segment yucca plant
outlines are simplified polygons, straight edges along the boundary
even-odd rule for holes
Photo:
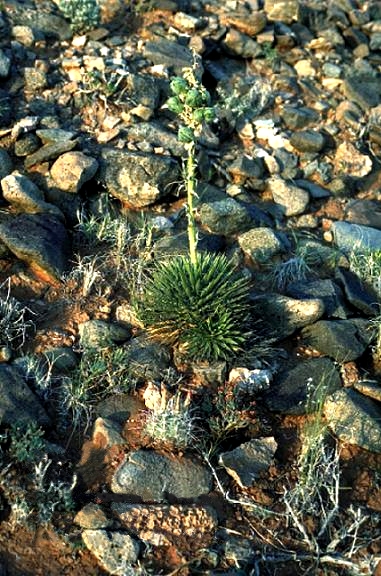
[[[201,135],[205,125],[214,119],[214,108],[210,106],[211,99],[210,95],[197,78],[197,67],[196,62],[193,67],[184,69],[184,77],[176,77],[169,83],[172,94],[167,103],[169,109],[177,114],[180,120],[178,138],[184,145],[187,153],[183,171],[185,187],[187,192],[188,237],[189,253],[158,265],[147,282],[137,304],[138,315],[152,336],[164,342],[178,347],[189,359],[211,361],[228,358],[242,349],[247,336],[248,296],[248,282],[244,277],[236,274],[235,266],[222,254],[198,253],[197,248],[197,230],[194,215],[194,202],[197,186],[196,170],[197,166],[196,157],[198,139]]]
[[[158,265],[145,287],[144,296],[139,305],[139,315],[145,326],[152,335],[166,343],[179,346],[181,351],[191,358],[197,360],[210,360],[225,359],[241,350],[247,337],[247,327],[248,306],[247,302],[248,284],[245,278],[236,274],[234,268],[225,255],[202,253],[197,255],[195,264],[186,256],[179,256],[165,264]]]

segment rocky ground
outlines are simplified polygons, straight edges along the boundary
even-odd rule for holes
[[[0,215],[0,447],[1,474],[0,576],[135,574],[173,575],[378,574],[381,557],[380,523],[381,501],[381,325],[379,306],[381,291],[381,3],[375,0],[247,0],[148,0],[100,2],[100,25],[85,34],[74,33],[56,4],[46,0],[3,1],[0,14],[0,176],[2,193]],[[190,362],[179,352],[149,338],[134,313],[130,297],[140,289],[152,263],[187,251],[185,196],[181,168],[185,150],[177,138],[178,119],[166,107],[170,80],[196,61],[216,112],[216,120],[203,132],[197,156],[199,186],[196,214],[200,250],[226,253],[249,278],[253,334],[247,349],[240,356],[211,364]]]

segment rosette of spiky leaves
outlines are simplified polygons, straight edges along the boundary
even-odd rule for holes
[[[222,254],[197,253],[196,263],[192,262],[188,256],[179,256],[168,262],[157,267],[148,281],[138,306],[138,314],[144,325],[152,336],[168,344],[176,346],[191,359],[211,361],[222,359],[227,359],[242,350],[248,335],[248,281],[242,276],[237,274],[234,265]]]

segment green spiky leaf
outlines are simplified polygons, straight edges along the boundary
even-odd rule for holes
[[[148,331],[155,337],[171,345],[179,346],[192,359],[209,361],[228,358],[242,350],[249,334],[248,327],[248,281],[241,276],[237,276],[233,264],[223,255],[207,254],[203,253],[198,255],[196,264],[192,264],[188,256],[180,256],[165,264],[158,266],[146,285],[144,293],[137,304],[138,314]]]

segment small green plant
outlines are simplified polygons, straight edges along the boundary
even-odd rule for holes
[[[27,423],[22,422],[12,424],[12,425],[8,433],[10,443],[9,452],[10,456],[20,463],[33,463],[38,461],[43,455],[45,451],[45,442],[43,438],[44,434],[43,430],[38,426],[36,422],[32,421]]]
[[[27,308],[23,306],[14,298],[10,294],[10,282],[6,280],[0,287],[0,291],[6,289],[6,296],[0,295],[0,345],[8,346],[14,349],[20,349],[24,343],[28,328],[32,327],[33,323],[30,319],[26,319],[27,312],[31,312]]]
[[[163,444],[170,448],[184,449],[188,448],[192,443],[194,439],[195,423],[195,419],[189,406],[190,402],[189,396],[182,397],[181,393],[178,390],[175,395],[169,398],[166,387],[162,385],[161,392],[161,400],[160,405],[153,408],[147,412],[144,427],[145,433],[156,443]]]
[[[128,351],[122,347],[117,348],[93,349],[86,349],[76,370],[69,376],[63,376],[59,384],[55,388],[53,397],[60,420],[64,427],[71,427],[74,431],[83,428],[87,429],[91,423],[94,410],[96,403],[112,393],[127,393],[135,383],[129,376]]]
[[[132,286],[141,284],[141,277],[146,260],[150,258],[149,254],[152,241],[152,229],[143,215],[139,220],[139,230],[124,216],[117,213],[108,200],[100,205],[100,213],[87,216],[84,212],[78,213],[78,218],[76,246],[80,251],[83,247],[90,251],[102,252],[102,256],[96,258],[89,256],[78,256],[76,265],[67,277],[68,281],[74,280],[84,295],[88,295],[96,288],[99,293],[106,277],[109,279],[109,284],[115,284],[119,279]]]
[[[187,155],[184,163],[183,176],[187,194],[188,238],[189,255],[179,256],[168,262],[162,262],[156,267],[137,300],[138,315],[152,336],[178,348],[191,359],[211,361],[221,359],[225,359],[241,350],[247,338],[248,298],[248,282],[244,277],[236,274],[235,267],[224,255],[203,253],[198,253],[197,248],[198,241],[196,224],[194,216],[194,202],[197,193],[196,162],[197,143],[206,123],[211,122],[215,115],[214,108],[210,106],[211,98],[208,92],[201,84],[197,77],[196,62],[193,67],[184,69],[184,77],[174,77],[170,84],[172,94],[167,103],[169,109],[176,113],[180,120],[178,139],[184,144]]]
[[[70,22],[73,32],[84,32],[95,28],[99,25],[100,19],[100,9],[97,0],[58,0],[57,5],[63,14]]]
[[[226,82],[220,82],[217,90],[219,98],[218,104],[219,116],[227,122],[232,128],[236,128],[243,121],[248,121],[252,120],[262,112],[268,105],[271,100],[273,93],[270,83],[260,76],[248,74],[248,75],[237,74]]]
[[[381,250],[362,250],[354,249],[349,256],[350,269],[364,282],[371,286],[375,291],[377,295],[381,298]]]

